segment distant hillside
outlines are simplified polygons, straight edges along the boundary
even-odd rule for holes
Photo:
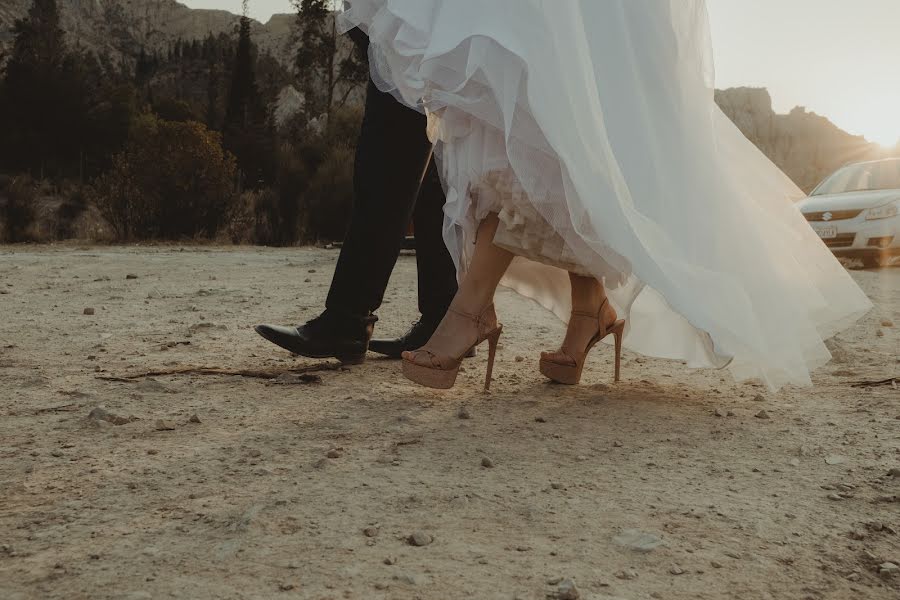
[[[786,115],[776,114],[773,109],[770,94],[765,88],[730,88],[716,92],[716,101],[722,109],[750,140],[758,147],[802,188],[808,192],[838,167],[850,162],[880,158],[886,154],[879,146],[868,142],[863,137],[851,135],[837,127],[826,118],[798,107]]]
[[[205,38],[210,34],[235,35],[239,17],[226,11],[191,9],[173,0],[58,0],[70,45],[108,54],[116,62],[132,65],[143,49],[149,53],[166,53],[179,39],[187,41]],[[769,92],[763,88],[733,88],[716,92],[716,101],[747,137],[751,140],[801,187],[808,191],[836,168],[848,162],[882,157],[883,151],[861,137],[848,134],[823,117],[799,107],[784,115],[775,114]],[[291,73],[298,40],[295,15],[274,15],[267,24],[253,21],[252,38],[261,51],[270,54],[286,73]],[[210,74],[202,72],[203,65],[195,65],[192,72],[164,70],[154,78],[154,85],[160,85],[164,92],[202,104]],[[0,54],[9,49],[12,39],[10,30],[15,19],[26,15],[32,0],[0,0]],[[279,89],[291,91],[284,74],[271,77],[272,96]],[[266,70],[271,74],[278,70],[273,67]],[[224,87],[227,83],[223,81],[217,85]]]
[[[58,0],[62,18],[62,24],[71,45],[110,55],[114,61],[128,63],[136,59],[143,47],[148,52],[168,50],[178,39],[189,40],[204,38],[210,34],[235,33],[240,17],[226,11],[191,9],[173,0]],[[252,37],[261,51],[270,53],[283,64],[292,63],[296,45],[294,31],[295,15],[275,15],[267,24],[253,22]],[[9,49],[12,41],[11,29],[15,20],[26,15],[32,0],[0,0],[0,54]]]

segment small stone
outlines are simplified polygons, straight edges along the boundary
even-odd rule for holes
[[[770,419],[770,418],[769,414],[764,410],[762,410],[755,414],[755,418],[766,420]]]
[[[280,583],[279,586],[279,590],[284,592],[293,590],[295,588],[294,584],[286,583]]]
[[[336,459],[341,458],[343,454],[342,453],[339,449],[332,449],[327,452],[326,457],[330,459]]]
[[[724,565],[721,563],[715,560],[714,560],[710,563],[712,567],[718,569],[723,568]]]
[[[843,464],[847,462],[847,458],[845,456],[835,455],[828,455],[825,459],[826,464],[831,465],[838,465]]]
[[[638,578],[638,573],[633,570],[620,570],[615,573],[615,577],[622,580],[632,580]]]
[[[741,553],[733,551],[726,551],[722,553],[728,557],[737,560],[742,560],[743,557]]]
[[[718,417],[725,417],[727,416],[727,412],[721,408],[717,408],[714,412],[715,416]]]
[[[547,421],[545,417],[539,416],[537,417],[535,417],[535,422],[540,423],[546,423]]]
[[[676,576],[683,575],[685,572],[682,568],[676,565],[669,569],[669,573]]]
[[[176,429],[175,425],[165,420],[160,419],[155,422],[155,431],[171,431]]]
[[[366,527],[363,531],[364,535],[369,538],[373,538],[378,536],[379,530],[375,527]]]
[[[624,531],[619,535],[614,538],[615,543],[635,551],[645,553],[650,552],[663,544],[663,540],[659,535],[634,529],[630,529]]]
[[[464,406],[459,408],[457,415],[458,418],[464,420],[468,420],[472,418],[471,414],[467,407]]]
[[[435,540],[432,536],[426,533],[421,531],[417,531],[410,535],[407,539],[408,544],[412,546],[419,547],[424,547],[430,545]]]
[[[758,394],[754,396],[753,401],[759,402],[763,402],[766,400],[764,396],[760,394]]]
[[[516,356],[515,358],[515,362],[519,363],[524,362],[525,358],[522,356]]]
[[[876,336],[879,337],[884,337],[885,334],[883,330],[880,329],[876,331]]]
[[[85,315],[90,316],[95,315],[95,309],[90,307],[86,308],[84,308],[83,313]]]
[[[623,447],[623,443],[620,441],[614,441],[613,446],[614,447],[618,448]]]
[[[578,600],[582,597],[575,583],[572,579],[564,579],[558,584],[557,593],[557,598],[560,600]]]
[[[894,563],[890,562],[886,562],[879,565],[879,574],[884,577],[892,577],[900,573],[900,566]]]
[[[895,478],[900,478],[900,468],[893,468],[888,471],[888,476]]]
[[[844,497],[839,494],[835,493],[831,493],[826,497],[830,500],[835,501],[841,501],[845,499]]]
[[[481,465],[482,467],[490,469],[490,468],[494,468],[494,462],[488,457],[483,457],[481,461]]]
[[[126,276],[126,280],[133,280],[138,279],[138,275],[134,274],[127,274]]]
[[[193,423],[198,424],[202,422],[197,414],[193,414],[189,419],[189,423]]]
[[[794,467],[799,467],[800,465],[800,460],[797,458],[792,458],[789,462],[790,465]]]
[[[397,563],[397,559],[394,557],[389,557],[386,557],[383,561],[384,564],[390,566],[398,564]]]
[[[884,327],[890,328],[894,327],[894,323],[889,320],[885,320],[881,322],[881,326]]]
[[[148,449],[147,452],[148,455],[158,455],[159,451],[156,449]]]
[[[88,419],[94,421],[102,421],[110,423],[117,426],[127,424],[136,419],[132,418],[126,418],[109,412],[101,407],[97,407],[92,409],[88,416]]]

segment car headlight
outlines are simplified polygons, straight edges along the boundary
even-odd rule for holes
[[[866,220],[874,220],[894,217],[900,214],[900,209],[898,209],[898,201],[893,202],[879,207],[872,208],[867,210],[866,215]]]

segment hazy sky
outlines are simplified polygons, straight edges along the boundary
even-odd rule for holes
[[[786,112],[798,104],[824,115],[846,130],[886,145],[893,145],[900,137],[900,0],[709,0],[719,88],[747,85],[769,87],[777,112]],[[252,16],[264,22],[274,12],[291,12],[290,0],[250,0]],[[181,0],[190,6],[240,11],[241,0]]]

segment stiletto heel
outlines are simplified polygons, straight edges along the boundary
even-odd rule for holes
[[[473,322],[477,331],[475,343],[461,356],[457,357],[440,356],[429,350],[428,345],[414,352],[404,352],[402,370],[406,378],[423,386],[436,389],[449,389],[454,386],[464,357],[468,355],[486,340],[489,344],[488,362],[485,383],[485,390],[489,390],[493,371],[493,367],[502,327],[497,321],[494,306],[490,305],[479,315],[471,315],[452,309],[448,310]],[[426,356],[429,362],[425,365],[420,360]]]
[[[589,342],[585,350],[577,357],[571,357],[562,352],[570,360],[564,363],[552,359],[549,353],[543,353],[540,363],[540,372],[550,380],[567,385],[577,385],[581,379],[587,356],[595,345],[610,335],[615,335],[615,381],[620,382],[622,338],[624,334],[625,320],[618,320],[608,327],[604,327],[602,323],[603,310],[608,302],[608,298],[601,305],[597,315],[576,312],[572,313],[573,318],[578,317],[594,320],[598,323],[598,332]]]
[[[484,387],[485,391],[489,391],[492,379],[492,375],[495,358],[500,336],[502,332],[502,325],[500,325],[496,331],[488,338],[489,347],[488,362],[486,372],[485,385]]]
[[[619,320],[614,325],[612,331],[615,337],[615,372],[614,381],[618,383],[620,380],[621,354],[622,344],[622,339],[624,332],[625,320]]]

